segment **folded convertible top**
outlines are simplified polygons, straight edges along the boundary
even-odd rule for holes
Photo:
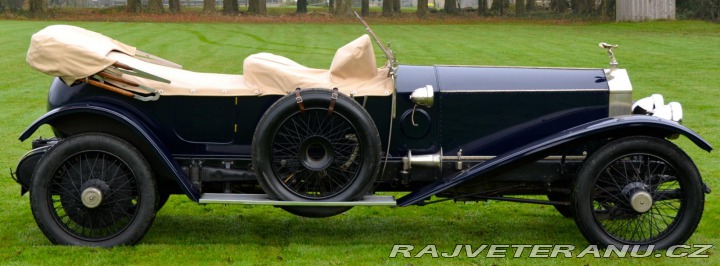
[[[109,80],[104,81],[122,89],[139,93],[147,93],[147,89],[141,89],[137,84],[156,91],[161,95],[225,96],[278,95],[286,94],[296,88],[329,88],[337,87],[341,92],[358,96],[389,96],[394,88],[393,80],[388,75],[389,68],[377,68],[374,54],[369,37],[365,35],[338,49],[329,69],[316,69],[303,66],[283,57],[265,53],[252,55],[245,59],[244,64],[245,76],[228,74],[204,73],[189,71],[174,63],[139,51],[135,48],[98,33],[73,26],[63,25],[52,25],[33,35],[27,55],[27,62],[38,71],[61,78],[68,85],[104,71],[117,75],[135,85]],[[126,72],[111,71],[118,63],[144,75],[136,75]]]
[[[32,37],[26,60],[32,67],[41,72],[62,78],[66,83],[70,84],[79,79],[87,77],[101,71],[116,62],[106,56],[112,51],[117,51],[131,56],[135,56],[136,48],[119,42],[101,34],[73,26],[63,25],[52,25],[36,33]]]

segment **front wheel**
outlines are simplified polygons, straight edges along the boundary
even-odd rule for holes
[[[52,243],[68,245],[109,247],[134,244],[142,238],[150,227],[154,219],[156,206],[155,183],[148,165],[141,154],[133,146],[122,140],[105,134],[81,134],[64,139],[49,150],[39,162],[33,175],[30,201],[33,215],[39,227]]]
[[[577,180],[572,198],[575,209],[575,220],[578,227],[589,242],[601,245],[639,245],[646,248],[652,244],[657,249],[665,249],[673,245],[682,244],[692,235],[702,216],[704,201],[703,186],[699,172],[687,154],[666,140],[648,137],[628,137],[611,142],[592,155],[583,166]]]

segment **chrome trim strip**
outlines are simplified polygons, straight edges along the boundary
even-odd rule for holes
[[[632,110],[632,86],[628,75],[626,69],[605,69],[606,79],[608,80],[609,94],[608,116],[610,117],[631,114]]]
[[[531,69],[547,69],[570,70],[599,70],[599,68],[592,68],[570,67],[553,67],[531,66],[505,66],[483,65],[432,65],[435,67],[465,67],[488,68],[508,68]]]
[[[603,92],[608,90],[602,89],[534,89],[502,90],[459,90],[445,89],[441,89],[440,92],[447,93],[484,93],[507,92]]]
[[[442,161],[449,161],[476,160],[489,160],[494,158],[497,156],[446,156],[442,156]],[[563,157],[565,157],[565,160],[584,160],[587,156],[577,155],[575,156],[549,156],[542,159],[543,160],[562,160]]]

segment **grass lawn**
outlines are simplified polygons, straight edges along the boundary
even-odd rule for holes
[[[427,256],[417,259],[388,259],[393,244],[435,245],[448,252],[457,244],[570,244],[583,248],[587,244],[572,220],[563,218],[552,207],[502,202],[444,203],[422,207],[393,208],[381,207],[358,207],[345,214],[325,219],[298,218],[273,207],[199,205],[182,196],[174,196],[160,212],[146,237],[136,246],[105,249],[54,246],[46,239],[33,220],[27,195],[19,198],[19,186],[12,181],[6,169],[0,176],[0,265],[65,265],[154,264],[158,265],[285,264],[371,265],[376,264],[420,265],[433,264],[470,264],[493,265],[516,264],[587,265],[663,264],[674,265],[719,265],[718,247],[711,248],[708,259],[648,258],[507,259],[473,258],[434,259]],[[720,24],[681,21],[674,22],[628,23],[536,24],[521,22],[451,25],[376,25],[374,30],[386,41],[391,41],[401,64],[436,64],[606,67],[609,60],[597,43],[602,41],[621,45],[616,54],[621,67],[628,69],[635,89],[634,99],[661,92],[669,100],[682,102],[685,112],[684,124],[702,135],[712,144],[720,145],[720,46]],[[66,22],[105,34],[149,52],[184,65],[187,69],[208,72],[242,73],[242,59],[253,53],[267,51],[287,56],[311,67],[328,68],[336,48],[365,32],[359,24],[224,24],[88,22]],[[31,34],[55,22],[33,21],[0,21],[0,146],[0,169],[13,168],[30,145],[16,140],[20,133],[36,118],[44,113],[45,100],[51,77],[32,70],[25,62],[25,54]],[[688,244],[720,244],[719,198],[717,192],[707,195],[705,213],[700,225]],[[682,137],[676,143],[692,156],[708,184],[716,190],[720,187],[718,153],[706,153]],[[36,135],[48,136],[50,131],[45,128]]]

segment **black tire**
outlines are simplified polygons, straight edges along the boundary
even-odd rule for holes
[[[295,95],[291,94],[280,99],[268,109],[258,124],[255,132],[252,146],[253,154],[253,164],[261,186],[268,195],[274,199],[288,201],[352,201],[360,199],[369,192],[379,171],[381,152],[379,135],[373,121],[365,110],[354,100],[340,93],[337,98],[333,112],[329,114],[331,91],[323,89],[306,89],[301,92],[305,112],[300,111]],[[347,211],[351,207],[307,207],[293,206],[281,208],[294,214],[307,217],[328,217]]]
[[[656,249],[665,249],[671,246],[684,243],[694,232],[701,218],[704,205],[704,192],[700,174],[689,156],[676,146],[666,140],[649,137],[628,137],[611,142],[589,157],[581,169],[572,196],[576,214],[575,221],[581,232],[590,243],[604,246],[639,245],[647,249],[649,245],[654,245]]]
[[[144,236],[154,220],[156,203],[156,187],[150,168],[141,154],[127,142],[106,134],[83,134],[70,137],[61,141],[49,150],[39,162],[33,174],[30,201],[33,215],[40,229],[53,244],[108,247],[134,244]]]
[[[574,208],[571,204],[570,206],[564,205],[553,205],[554,208],[564,217],[569,218],[573,218],[574,216]],[[560,193],[552,192],[547,194],[547,196],[548,200],[553,201],[557,201],[566,202],[570,201],[570,195]]]

